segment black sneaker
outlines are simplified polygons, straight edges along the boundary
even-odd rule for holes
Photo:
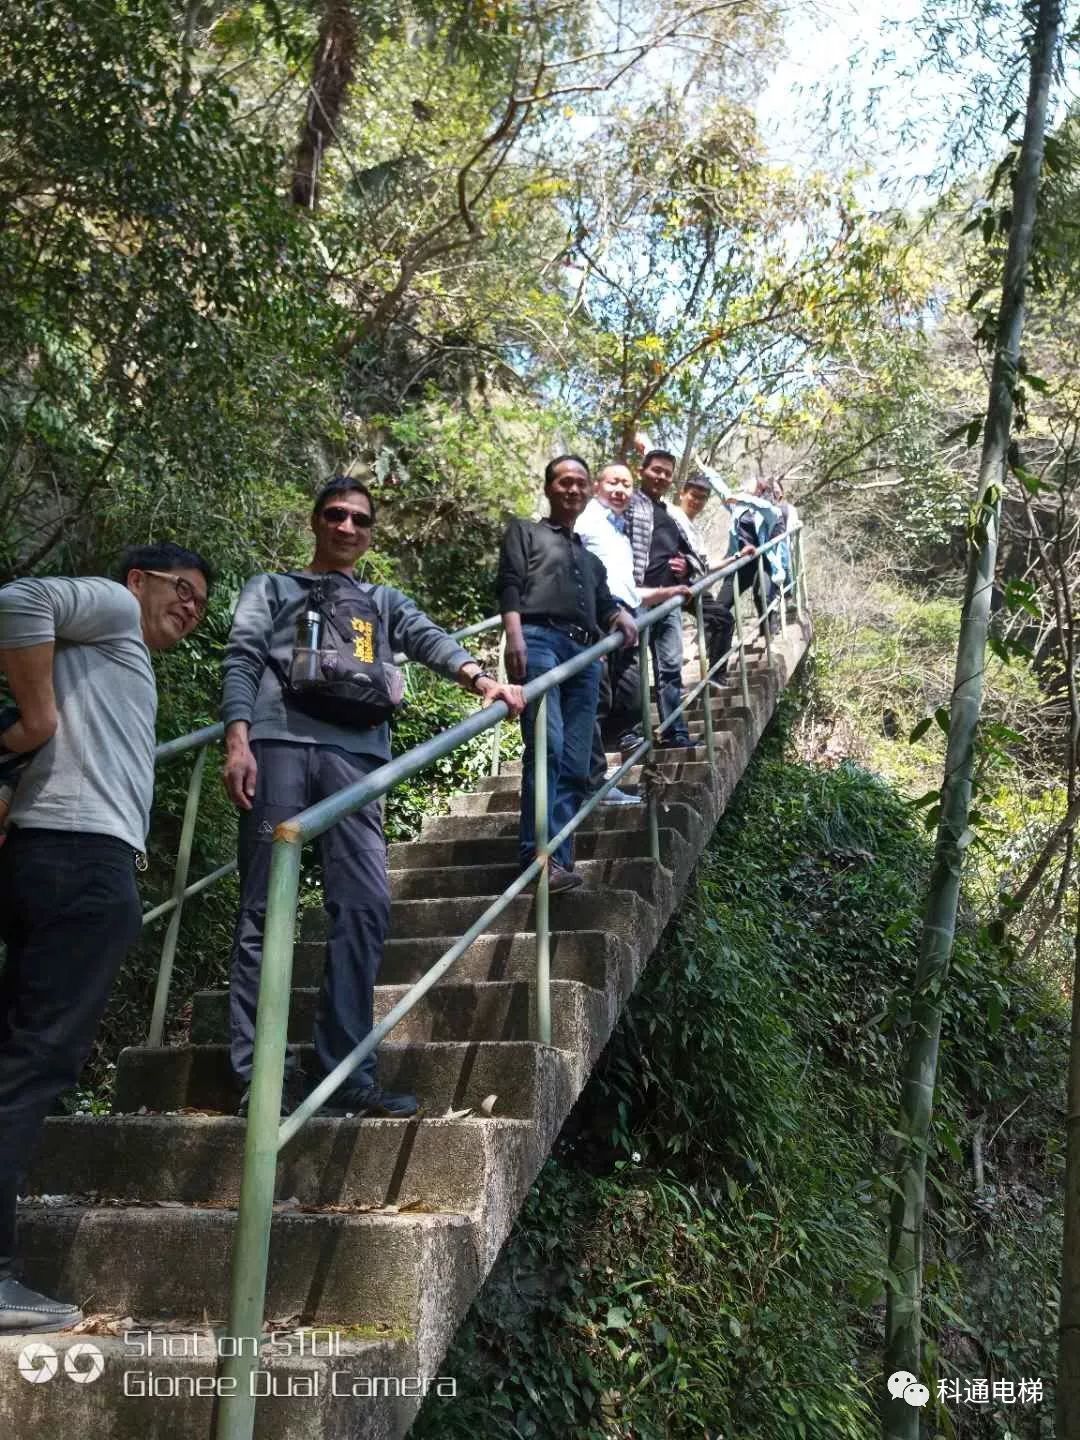
[[[417,1097],[411,1094],[390,1092],[375,1085],[362,1090],[349,1089],[344,1087],[335,1092],[321,1108],[317,1114],[330,1117],[375,1117],[405,1119],[416,1115],[420,1107]]]
[[[0,1334],[15,1334],[66,1330],[83,1320],[83,1312],[78,1307],[54,1300],[29,1288],[13,1277],[0,1280]]]
[[[292,1114],[312,1088],[304,1072],[297,1068],[286,1073],[282,1090],[280,1116],[284,1118]],[[244,1089],[236,1111],[237,1115],[243,1118],[247,1118],[250,1099],[250,1083]]]

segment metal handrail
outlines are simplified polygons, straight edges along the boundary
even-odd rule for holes
[[[250,1378],[257,1365],[263,1318],[277,1160],[281,1149],[445,973],[492,920],[536,878],[537,991],[536,996],[536,1039],[551,1043],[549,927],[549,859],[619,781],[707,688],[714,672],[737,653],[744,704],[749,707],[740,585],[733,604],[739,638],[712,666],[702,657],[700,682],[655,729],[650,726],[647,630],[685,603],[677,596],[648,611],[638,622],[642,740],[554,838],[547,836],[547,698],[551,690],[623,644],[620,634],[611,634],[524,686],[525,700],[537,703],[534,731],[535,799],[535,857],[464,933],[283,1123],[280,1119],[302,847],[339,821],[381,797],[395,785],[507,718],[506,703],[496,702],[279,825],[274,833],[268,888],[242,1181],[232,1265],[228,1332],[235,1340],[221,1372],[231,1379],[218,1411],[217,1440],[253,1440],[255,1404]],[[770,619],[776,608],[784,625],[784,596],[793,588],[800,620],[805,602],[800,525],[743,556],[736,556],[688,587],[695,606],[699,637],[704,636],[702,593],[753,561],[761,584],[765,554],[787,540],[796,576],[784,578],[753,628],[764,627],[768,659],[771,664]],[[646,787],[650,858],[660,862],[657,804],[652,787]],[[704,703],[707,754],[714,759],[711,706]]]
[[[170,918],[163,942],[146,1044],[155,1047],[161,1045],[184,906],[186,902],[237,870],[239,864],[235,858],[189,885],[188,880],[208,747],[224,738],[225,725],[218,722],[156,746],[155,767],[195,750],[198,754],[189,780],[175,870],[170,898],[143,913],[141,923],[144,928],[167,914]],[[458,641],[498,628],[502,618],[496,615],[450,633],[450,638]],[[398,654],[393,657],[395,664],[410,664],[406,655]]]

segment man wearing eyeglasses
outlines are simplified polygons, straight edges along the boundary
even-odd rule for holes
[[[335,594],[359,592],[377,613],[372,623],[381,633],[363,644],[403,654],[481,696],[485,706],[503,699],[514,716],[525,708],[519,686],[500,684],[399,590],[356,580],[353,568],[370,546],[376,511],[368,488],[351,477],[336,476],[319,491],[311,516],[316,552],[308,569],[283,575],[262,574],[249,581],[238,602],[224,664],[222,718],[226,727],[225,786],[240,812],[239,856],[241,892],[230,974],[231,1063],[242,1092],[240,1114],[247,1111],[273,831],[279,823],[363,778],[391,758],[388,724],[349,724],[314,716],[301,708],[286,682],[298,635],[317,581],[333,582]],[[314,1039],[316,1068],[327,1074],[372,1030],[375,983],[389,922],[390,903],[381,804],[374,803],[334,825],[319,841],[325,904],[330,920],[324,977],[317,1007]],[[379,1088],[375,1055],[368,1057],[324,1107],[323,1113],[409,1118],[420,1107],[416,1097]],[[293,1066],[287,1075],[281,1108],[288,1114],[303,1096],[304,1077]]]
[[[212,574],[204,558],[169,542],[127,551],[118,583],[102,578],[23,579],[0,589],[0,666],[17,704],[0,729],[0,768],[14,777],[8,839],[0,850],[0,936],[7,950],[0,982],[0,1333],[69,1328],[83,1317],[77,1307],[37,1294],[14,1277],[17,1186],[44,1118],[59,1094],[75,1085],[90,1049],[116,972],[142,926],[134,870],[142,867],[153,788],[157,696],[150,654],[170,649],[192,632],[204,613]]]

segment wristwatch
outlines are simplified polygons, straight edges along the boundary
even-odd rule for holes
[[[496,678],[488,672],[480,670],[470,678],[472,687],[475,693],[479,694],[478,683],[481,680],[488,680],[497,683]]]

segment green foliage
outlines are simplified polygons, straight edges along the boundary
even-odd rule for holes
[[[375,466],[393,493],[386,506],[383,545],[397,557],[397,582],[452,629],[486,618],[497,608],[492,564],[509,514],[528,512],[532,502],[538,442],[555,429],[555,418],[524,404],[487,406],[477,411],[463,411],[446,403],[431,386],[425,403],[404,409],[396,416],[373,416],[369,424],[382,436]]]
[[[388,795],[385,826],[390,842],[418,839],[423,816],[445,811],[450,796],[471,789],[479,777],[490,773],[494,744],[498,742],[500,757],[508,759],[520,753],[520,732],[516,723],[501,724],[497,742],[489,730],[408,780],[402,782]],[[457,723],[474,710],[477,702],[462,690],[415,667],[409,679],[410,695],[393,730],[393,754],[401,754]]]
[[[301,476],[304,445],[333,429],[325,362],[330,314],[307,284],[311,261],[307,236],[274,194],[275,152],[237,123],[240,95],[216,72],[192,86],[170,6],[151,0],[125,5],[79,5],[66,1],[53,7],[6,10],[0,33],[5,84],[0,103],[0,180],[9,204],[0,244],[0,569],[5,576],[42,563],[79,568],[113,555],[121,542],[168,534],[189,543],[198,535],[217,561],[238,569],[271,548],[282,505],[274,490]]]
[[[460,1377],[455,1406],[428,1402],[417,1435],[660,1440],[727,1434],[746,1440],[869,1440],[878,1433],[872,1404],[882,1333],[883,1238],[900,1054],[930,847],[903,799],[882,782],[850,765],[828,772],[786,761],[775,744],[755,762],[698,868],[686,901],[652,961],[443,1369]],[[1055,1138],[1068,1023],[1058,992],[964,929],[947,1010],[932,1173],[927,1312],[940,1374],[1014,1376],[1052,1374],[1060,1154]],[[1023,1417],[952,1411],[957,1434],[969,1440],[1000,1438]],[[974,1133],[981,1135],[986,1183],[977,1194],[968,1158]]]

